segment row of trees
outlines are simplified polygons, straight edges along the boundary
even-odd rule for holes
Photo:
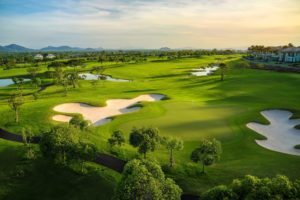
[[[181,151],[184,147],[183,141],[177,138],[169,137],[163,137],[159,136],[159,132],[157,128],[144,128],[138,128],[134,127],[130,133],[129,139],[129,143],[134,147],[138,149],[138,153],[142,154],[144,159],[148,158],[147,157],[147,153],[155,151],[159,145],[163,145],[169,152],[169,166],[172,167],[175,165],[174,151]],[[215,139],[204,139],[200,141],[199,146],[192,151],[191,156],[191,160],[196,163],[202,163],[202,172],[205,174],[204,167],[211,165],[218,161],[222,152],[221,143]],[[122,146],[126,141],[125,137],[122,131],[116,129],[108,140],[109,145],[112,147],[117,146]]]
[[[123,50],[91,52],[56,52],[54,53],[56,57],[55,60],[72,59],[82,59],[84,62],[87,61],[109,62],[123,63],[126,62],[142,62],[148,60],[148,58],[155,58],[155,57],[159,59],[164,58],[172,59],[186,57],[199,57],[203,55],[228,55],[242,52],[231,50],[222,50],[214,49],[212,50],[166,50],[162,51],[158,50]],[[27,52],[25,53],[0,53],[0,66],[5,66],[6,69],[16,68],[18,63],[35,63],[39,61],[33,59],[37,52]]]
[[[227,186],[225,185],[221,185],[213,188],[204,193],[201,197],[201,199],[206,200],[221,200],[225,199],[236,200],[245,200],[243,199],[252,200],[293,200],[300,199],[300,180],[290,181],[286,176],[278,175],[273,178],[260,178],[248,175],[241,179],[235,179],[231,184]]]
[[[166,178],[161,168],[157,162],[144,159],[134,159],[127,163],[124,169],[122,178],[117,187],[114,197],[117,200],[146,199],[168,199],[179,200],[181,196],[182,191],[171,178]],[[94,160],[97,151],[94,145],[86,141],[81,137],[82,131],[78,128],[72,125],[67,126],[56,126],[49,132],[43,134],[39,145],[41,153],[44,158],[52,160],[54,163],[66,166],[76,163],[79,164],[82,172],[84,171],[85,162]],[[28,134],[26,135],[24,130],[24,143],[27,149],[27,154],[32,153],[29,146],[30,144],[30,138]],[[121,135],[121,139],[110,140],[111,144],[122,144],[120,141],[125,140]],[[118,138],[122,133],[116,131],[113,135]],[[27,133],[31,133],[27,129]]]
[[[173,155],[175,150],[179,151],[183,149],[184,145],[183,146],[183,141],[179,139],[170,137],[161,137],[159,136],[159,132],[157,128],[151,128],[153,127],[147,128],[144,127],[139,129],[135,127],[130,132],[129,142],[132,146],[138,149],[138,153],[142,154],[145,160],[147,157],[147,153],[155,151],[160,144],[161,144],[167,148],[169,152],[169,163],[170,167],[173,167],[175,163],[174,155]],[[117,130],[113,132],[111,136],[108,140],[108,142],[111,147],[118,146],[122,146],[126,141],[123,131]]]
[[[289,45],[277,46],[279,47],[273,47],[261,45],[250,45],[252,46],[248,47],[248,51],[250,52],[265,53],[272,52],[276,51],[276,52],[280,50],[281,49],[290,48],[288,47],[293,47],[295,46],[291,43],[287,44]]]

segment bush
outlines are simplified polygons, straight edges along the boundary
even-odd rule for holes
[[[215,187],[211,189],[204,193],[201,199],[206,200],[230,200],[237,199],[237,197],[235,193],[231,189],[224,185],[220,185],[220,186]]]
[[[123,172],[123,176],[117,188],[116,193],[114,197],[115,200],[144,199],[161,199],[180,200],[181,195],[182,191],[175,183],[172,179],[166,178],[160,166],[154,162],[146,160],[136,160],[136,159],[127,163]]]
[[[209,190],[202,195],[202,199],[208,199],[206,200],[215,199],[236,199],[259,200],[263,200],[284,199],[290,200],[295,199],[300,199],[300,180],[296,180],[295,182],[290,181],[286,176],[278,175],[272,179],[266,178],[261,179],[254,176],[248,175],[241,179],[236,179],[228,186],[221,185],[213,188]]]
[[[81,115],[77,115],[75,116],[70,120],[69,124],[70,124],[76,127],[76,128],[80,128],[82,130],[88,129],[86,128],[89,126],[90,122],[86,120],[85,121]]]
[[[294,148],[296,149],[300,149],[300,144],[297,145],[296,144]]]

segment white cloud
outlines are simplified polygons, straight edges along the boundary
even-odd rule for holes
[[[270,44],[279,44],[291,42],[300,44],[300,2],[296,0],[219,0],[165,0],[161,1],[139,0],[92,0],[88,1],[69,0],[65,1],[52,1],[45,6],[51,6],[51,10],[26,14],[0,15],[0,24],[2,28],[0,39],[3,43],[18,43],[25,44],[31,47],[41,47],[47,45],[62,45],[66,44],[87,47],[125,48],[129,47],[154,48],[166,45],[172,47],[183,47],[187,46],[205,48],[245,47],[251,44],[261,43]]]

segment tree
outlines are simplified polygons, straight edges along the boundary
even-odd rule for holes
[[[79,143],[79,130],[72,126],[56,126],[49,132],[42,135],[40,143],[40,149],[44,157],[47,158],[51,159],[58,163],[64,164],[65,165],[70,160],[74,159],[76,156],[76,151],[77,153],[76,147]]]
[[[27,67],[27,72],[31,75],[33,83],[34,82],[35,82],[36,77],[38,73],[40,70],[40,68],[36,67],[29,67],[28,69]]]
[[[170,164],[169,162],[170,167],[173,167],[175,163],[175,161],[173,155],[173,151],[176,150],[178,151],[183,149],[184,145],[183,147],[183,141],[175,138],[167,137],[163,137],[162,142],[165,147],[169,150],[169,160]]]
[[[18,91],[22,91],[23,89],[24,79],[23,78],[13,77],[12,79],[15,85],[16,84],[17,85],[17,89]]]
[[[201,199],[207,200],[220,199],[230,199],[237,200],[241,199],[254,200],[265,200],[284,199],[289,200],[300,199],[300,180],[296,180],[293,182],[289,180],[286,176],[278,175],[273,178],[264,178],[262,179],[255,176],[250,175],[246,175],[243,179],[237,179],[233,180],[231,184],[227,186],[221,185],[213,188],[209,190],[202,195],[201,194]]]
[[[226,64],[224,63],[220,63],[219,66],[221,70],[221,81],[225,80],[224,79],[224,75],[226,67]]]
[[[125,138],[123,132],[119,130],[115,130],[112,134],[110,138],[108,140],[109,145],[112,147],[116,146],[116,145],[120,146],[125,143]]]
[[[201,199],[206,200],[233,200],[238,199],[236,195],[231,189],[224,185],[220,185],[213,188],[204,193],[201,197]]]
[[[36,87],[41,85],[42,84],[42,80],[40,78],[36,77],[37,78],[33,79],[33,83],[34,83]]]
[[[76,115],[69,121],[69,125],[70,124],[76,127],[76,128],[80,128],[82,130],[88,129],[86,128],[89,126],[90,122],[87,120],[83,120],[85,119],[81,116],[83,115]]]
[[[23,128],[22,131],[22,137],[24,145],[26,149],[26,158],[29,159],[33,159],[35,156],[34,150],[31,143],[32,141],[33,136],[32,132],[30,128]]]
[[[204,139],[200,141],[200,145],[193,151],[191,155],[191,159],[192,161],[197,163],[200,162],[202,163],[202,172],[205,173],[204,167],[207,166],[211,165],[217,161],[218,161],[222,152],[221,143],[215,139],[207,140],[209,139]]]
[[[114,198],[116,200],[129,200],[136,199],[143,200],[158,199],[179,200],[181,196],[182,190],[175,183],[172,179],[166,178],[164,174],[159,165],[153,162],[146,160],[136,160],[136,159],[127,163],[123,172],[123,176],[117,188]]]
[[[78,80],[79,78],[78,73],[75,69],[74,71],[69,73],[65,76],[67,76],[67,78],[73,87],[74,88],[76,88],[76,85],[78,85]]]
[[[142,128],[138,129],[134,127],[131,132],[129,140],[131,145],[135,147],[138,147],[138,151],[139,153],[144,155],[144,158],[146,158],[146,154],[151,151],[154,151],[159,143],[160,138],[159,137],[158,133],[159,133],[158,129],[154,128]]]
[[[57,68],[53,68],[55,69],[54,75],[53,79],[54,78],[55,85],[56,84],[62,84],[60,83],[64,80],[65,74],[64,70],[60,67],[55,67]]]
[[[66,77],[62,77],[64,78],[60,81],[60,85],[61,84],[63,88],[64,96],[67,96],[68,94],[68,88],[69,82],[67,78]]]
[[[24,103],[23,98],[21,93],[19,94],[17,94],[11,95],[9,99],[8,98],[8,103],[11,109],[14,111],[15,115],[15,122],[18,123],[19,121],[19,116],[20,108],[23,104]]]
[[[72,159],[78,161],[80,164],[81,171],[83,174],[84,170],[84,165],[86,161],[93,161],[96,155],[96,147],[92,144],[85,142],[84,143],[81,139],[78,144],[74,147],[74,151]]]

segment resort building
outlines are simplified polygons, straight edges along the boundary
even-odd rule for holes
[[[52,54],[49,54],[45,57],[48,59],[54,59],[55,57],[56,56]]]
[[[280,46],[276,47],[253,46],[252,46],[248,48],[249,58],[254,59],[266,61],[273,61],[278,62],[293,63],[300,62],[300,47],[291,47],[283,46],[285,47]]]
[[[287,48],[282,50],[280,53],[281,57],[280,56],[280,61],[285,62],[300,62],[300,47],[290,47],[292,48]]]
[[[40,54],[36,54],[34,57],[35,60],[43,60],[43,55]]]

